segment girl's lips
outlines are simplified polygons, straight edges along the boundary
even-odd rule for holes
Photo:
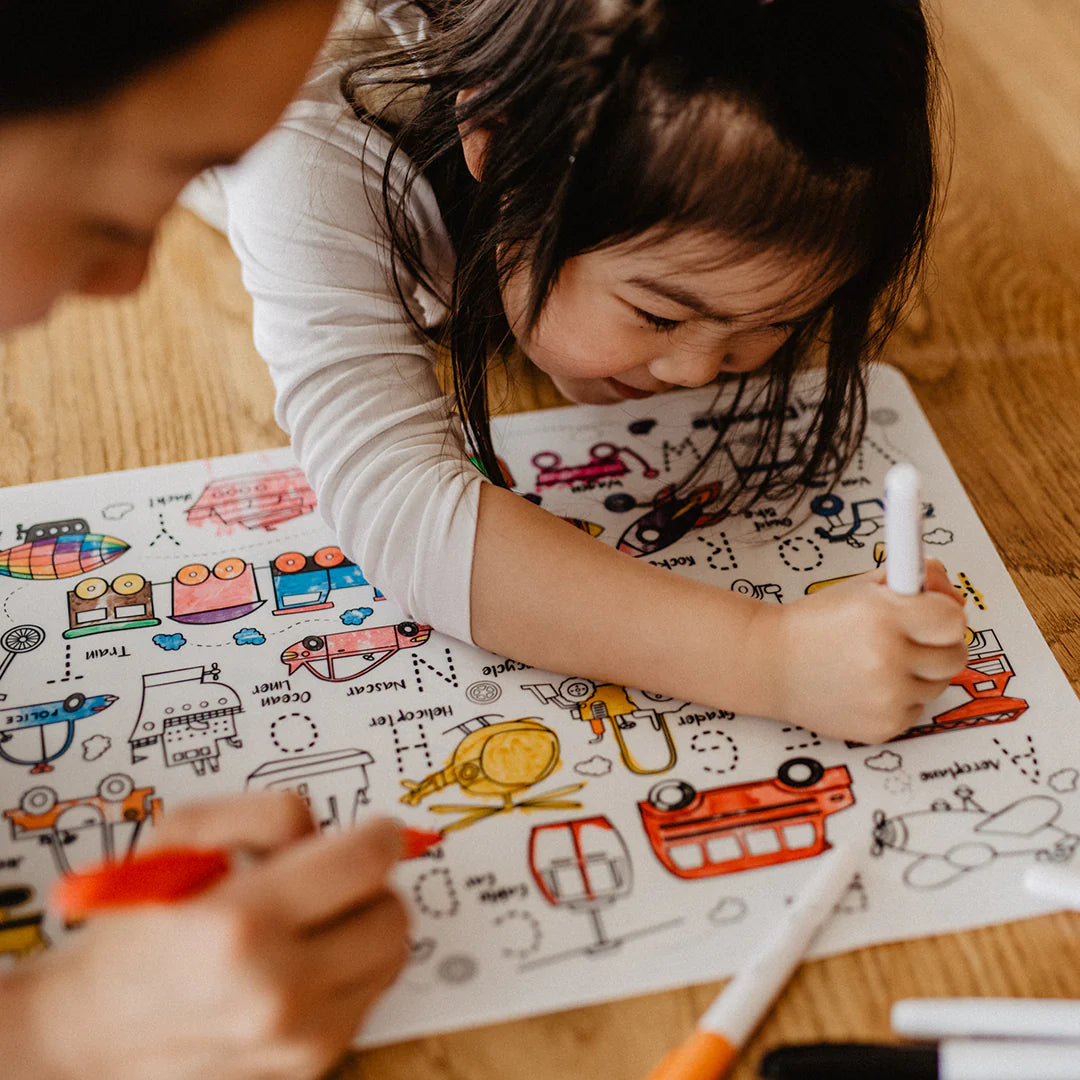
[[[647,391],[632,387],[614,378],[608,378],[607,382],[617,394],[625,399],[642,399],[650,397],[654,395],[655,391]]]

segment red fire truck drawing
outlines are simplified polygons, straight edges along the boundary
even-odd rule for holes
[[[418,647],[428,641],[432,627],[407,621],[394,625],[386,625],[320,636],[314,635],[306,637],[285,649],[279,658],[288,666],[290,676],[303,666],[320,680],[338,682],[347,681],[365,674],[403,649]]]
[[[793,758],[780,765],[777,777],[698,792],[688,783],[671,779],[657,783],[638,806],[647,836],[658,859],[675,877],[692,879],[739,872],[819,855],[830,846],[826,838],[824,818],[854,804],[850,774],[844,765],[826,768],[813,758]]]
[[[61,800],[53,788],[45,786],[32,787],[23,794],[17,807],[3,812],[10,824],[13,839],[35,839],[49,847],[60,874],[70,874],[74,863],[109,861],[125,857],[133,851],[146,819],[156,824],[161,812],[161,799],[155,796],[153,787],[136,788],[133,779],[125,773],[115,773],[103,777],[93,795]]]
[[[270,472],[250,474],[217,480],[208,484],[198,499],[187,511],[187,523],[197,527],[210,522],[217,524],[220,532],[229,532],[233,526],[270,531],[279,525],[310,512],[316,507],[316,496],[298,466]]]

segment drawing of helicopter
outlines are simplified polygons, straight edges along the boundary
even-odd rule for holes
[[[960,807],[954,807],[945,799],[935,801],[928,810],[910,812],[888,819],[883,811],[874,811],[872,855],[881,856],[886,848],[917,856],[905,869],[902,880],[912,888],[929,889],[941,887],[1003,856],[1032,856],[1038,861],[1063,862],[1071,858],[1080,842],[1080,837],[1054,825],[1062,809],[1059,801],[1047,795],[1026,796],[991,814],[975,803],[971,787],[959,786],[953,792],[960,800]]]
[[[710,513],[704,508],[721,500],[725,485],[715,482],[698,487],[687,495],[676,497],[673,484],[663,488],[654,498],[652,508],[628,526],[616,545],[618,550],[636,557],[649,556],[667,548],[692,530],[715,524],[727,516],[726,507]]]
[[[290,676],[304,666],[320,680],[338,682],[351,680],[365,674],[403,649],[419,647],[427,641],[431,632],[431,627],[408,621],[393,625],[386,625],[319,636],[308,636],[285,649],[279,658],[288,666]]]
[[[574,719],[589,721],[594,736],[589,742],[598,744],[604,737],[604,720],[610,720],[622,761],[630,771],[642,775],[656,774],[672,768],[677,761],[677,752],[665,715],[654,708],[639,708],[624,687],[605,683],[597,684],[585,678],[568,678],[561,683],[557,691],[552,684],[530,684],[522,687],[532,692],[543,703],[554,703],[570,711]],[[661,765],[646,767],[635,758],[627,742],[625,731],[635,728],[639,721],[648,721],[651,727],[662,734],[666,746],[667,760]],[[642,691],[638,691],[653,702],[673,702],[671,698]]]
[[[0,575],[23,579],[50,580],[74,576],[94,570],[119,557],[130,547],[127,543],[114,537],[90,532],[88,523],[80,517],[36,524],[23,531],[24,542],[0,551]]]
[[[0,757],[13,764],[31,766],[31,773],[35,774],[53,771],[52,762],[64,754],[70,747],[74,738],[74,723],[105,710],[118,700],[117,695],[107,694],[88,696],[75,692],[63,700],[24,706],[17,706],[0,713]],[[9,745],[18,733],[29,729],[36,729],[41,753],[27,760],[12,755]],[[48,749],[45,728],[65,724],[63,743],[58,748]]]

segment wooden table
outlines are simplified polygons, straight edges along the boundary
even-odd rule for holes
[[[905,372],[1050,647],[1075,686],[1080,678],[1080,179],[1080,7],[1076,0],[943,0],[942,51],[955,102],[955,157],[948,203],[940,223],[927,293],[894,339],[889,358]],[[273,422],[271,383],[250,342],[249,308],[235,261],[222,238],[180,210],[167,223],[150,284],[135,298],[109,303],[73,302],[60,307],[48,324],[0,343],[1,482],[15,484],[277,446],[287,441]],[[752,1077],[762,1050],[780,1041],[832,1038],[888,1039],[888,1005],[902,995],[974,995],[1080,996],[1080,915],[1064,915],[869,949],[805,966],[747,1050],[735,1076]],[[703,986],[395,1046],[357,1056],[342,1067],[338,1080],[567,1080],[576,1076],[635,1080],[690,1029],[717,989]],[[532,379],[514,392],[513,405],[528,408],[560,403],[551,387]]]

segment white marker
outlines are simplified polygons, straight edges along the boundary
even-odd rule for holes
[[[887,584],[890,589],[899,595],[916,595],[922,591],[924,584],[924,561],[922,551],[920,482],[917,470],[911,464],[901,463],[891,467],[885,478],[885,528]]]
[[[1069,1040],[1080,1042],[1080,1001],[1060,999],[982,998],[925,998],[901,1000],[892,1006],[890,1019],[894,1033],[913,1039],[934,1040],[958,1037],[963,1038]]]
[[[681,1045],[672,1050],[649,1075],[649,1080],[718,1080],[728,1071],[741,1049],[802,960],[804,953],[851,883],[862,855],[862,846],[853,844],[819,857],[820,862],[804,889],[797,895],[782,920],[743,969],[739,970],[698,1021],[696,1031]]]
[[[1023,878],[1023,884],[1027,891],[1040,898],[1055,903],[1061,909],[1080,911],[1080,874],[1060,867],[1038,865],[1027,868]]]

